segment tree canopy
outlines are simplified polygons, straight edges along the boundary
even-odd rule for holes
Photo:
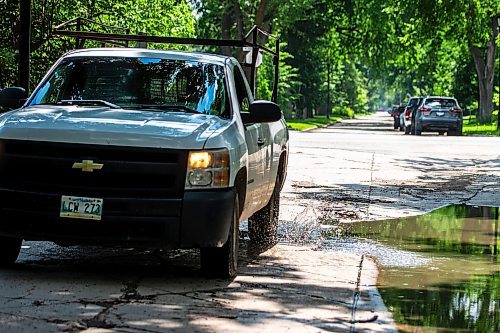
[[[300,116],[323,112],[330,106],[334,111],[349,114],[371,110],[402,102],[412,95],[449,95],[457,97],[463,108],[478,109],[478,119],[484,122],[490,121],[498,96],[498,89],[495,84],[495,63],[498,41],[498,29],[497,18],[500,12],[500,2],[493,0],[420,0],[411,1],[390,0],[177,0],[33,0],[33,49],[32,82],[36,82],[51,63],[64,52],[74,47],[74,41],[62,38],[51,38],[51,31],[55,25],[77,16],[93,19],[101,23],[130,28],[131,33],[141,32],[156,35],[241,39],[254,24],[281,38],[279,101],[288,116]],[[17,46],[19,35],[19,0],[0,0],[0,86],[13,85],[16,80]],[[265,60],[258,72],[258,96],[269,99],[273,79],[271,62]],[[240,50],[213,50],[241,58],[244,53]]]
[[[194,37],[196,22],[192,10],[186,1],[173,0],[46,0],[32,0],[32,59],[31,80],[32,84],[36,84],[54,61],[64,53],[75,47],[75,41],[67,38],[54,37],[51,32],[55,26],[76,17],[84,17],[106,25],[129,28],[131,33],[144,33],[154,35],[164,35]],[[0,87],[16,84],[18,47],[20,27],[19,0],[0,0],[0,25],[2,29],[0,33]]]

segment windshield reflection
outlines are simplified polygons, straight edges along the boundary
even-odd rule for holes
[[[88,106],[93,105],[106,106],[115,105],[122,108],[145,109],[163,111],[189,112],[220,116],[226,118],[230,117],[229,104],[225,87],[224,72],[222,66],[198,62],[151,58],[97,57],[80,57],[64,59],[37,91],[30,105],[46,104],[57,105],[70,105]]]

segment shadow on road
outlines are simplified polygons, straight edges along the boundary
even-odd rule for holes
[[[255,247],[250,241],[241,240],[239,276],[234,280],[209,280],[200,275],[198,261],[199,251],[187,250],[152,252],[124,249],[83,248],[79,247],[62,248],[42,242],[28,242],[29,249],[23,249],[23,259],[14,268],[0,272],[3,291],[0,304],[0,323],[8,329],[26,331],[30,319],[34,323],[41,321],[51,331],[77,331],[89,328],[102,328],[143,332],[156,332],[168,329],[178,332],[253,332],[275,327],[279,331],[285,327],[293,331],[304,332],[321,330],[335,332],[352,330],[351,315],[353,304],[353,285],[337,278],[343,268],[326,265],[328,260],[320,255],[312,257],[306,248],[290,246],[278,250],[274,247],[269,249]],[[332,311],[342,316],[331,317]]]

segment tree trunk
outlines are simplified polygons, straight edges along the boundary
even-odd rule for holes
[[[264,30],[269,31],[270,29],[270,22],[271,18],[268,14],[268,10],[270,6],[271,0],[261,0],[256,10],[255,21],[255,25]]]
[[[225,2],[224,10],[221,21],[222,39],[233,39],[231,31],[235,25],[237,29],[236,34],[236,39],[242,39],[244,35],[244,29],[243,14],[240,6],[238,1],[234,0],[229,0]],[[229,55],[233,55],[232,49],[229,47],[222,47],[221,50],[222,54]],[[241,50],[238,50],[235,55],[241,61],[242,54]]]
[[[224,8],[224,10],[221,21],[221,35],[222,39],[231,39],[231,29],[233,25],[233,22],[231,14],[231,6],[227,3]],[[231,54],[231,48],[228,46],[222,46],[220,51],[222,54],[230,56]]]
[[[477,121],[480,123],[488,123],[492,121],[493,103],[493,84],[484,76],[478,80],[480,80],[479,85],[479,101],[478,105],[479,107],[477,115]]]
[[[493,16],[491,19],[491,34],[485,50],[485,57],[484,59],[478,46],[472,45],[468,46],[473,57],[478,77],[479,99],[479,107],[477,115],[477,119],[479,123],[487,123],[492,121],[493,103],[493,95],[494,83],[495,67],[496,39],[498,35],[498,27],[497,16]]]

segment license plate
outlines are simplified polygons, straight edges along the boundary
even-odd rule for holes
[[[101,220],[102,215],[103,199],[97,198],[80,197],[72,196],[64,196],[64,194],[61,198],[60,217],[83,219]]]
[[[444,112],[436,112],[437,116],[443,116],[444,114]]]

